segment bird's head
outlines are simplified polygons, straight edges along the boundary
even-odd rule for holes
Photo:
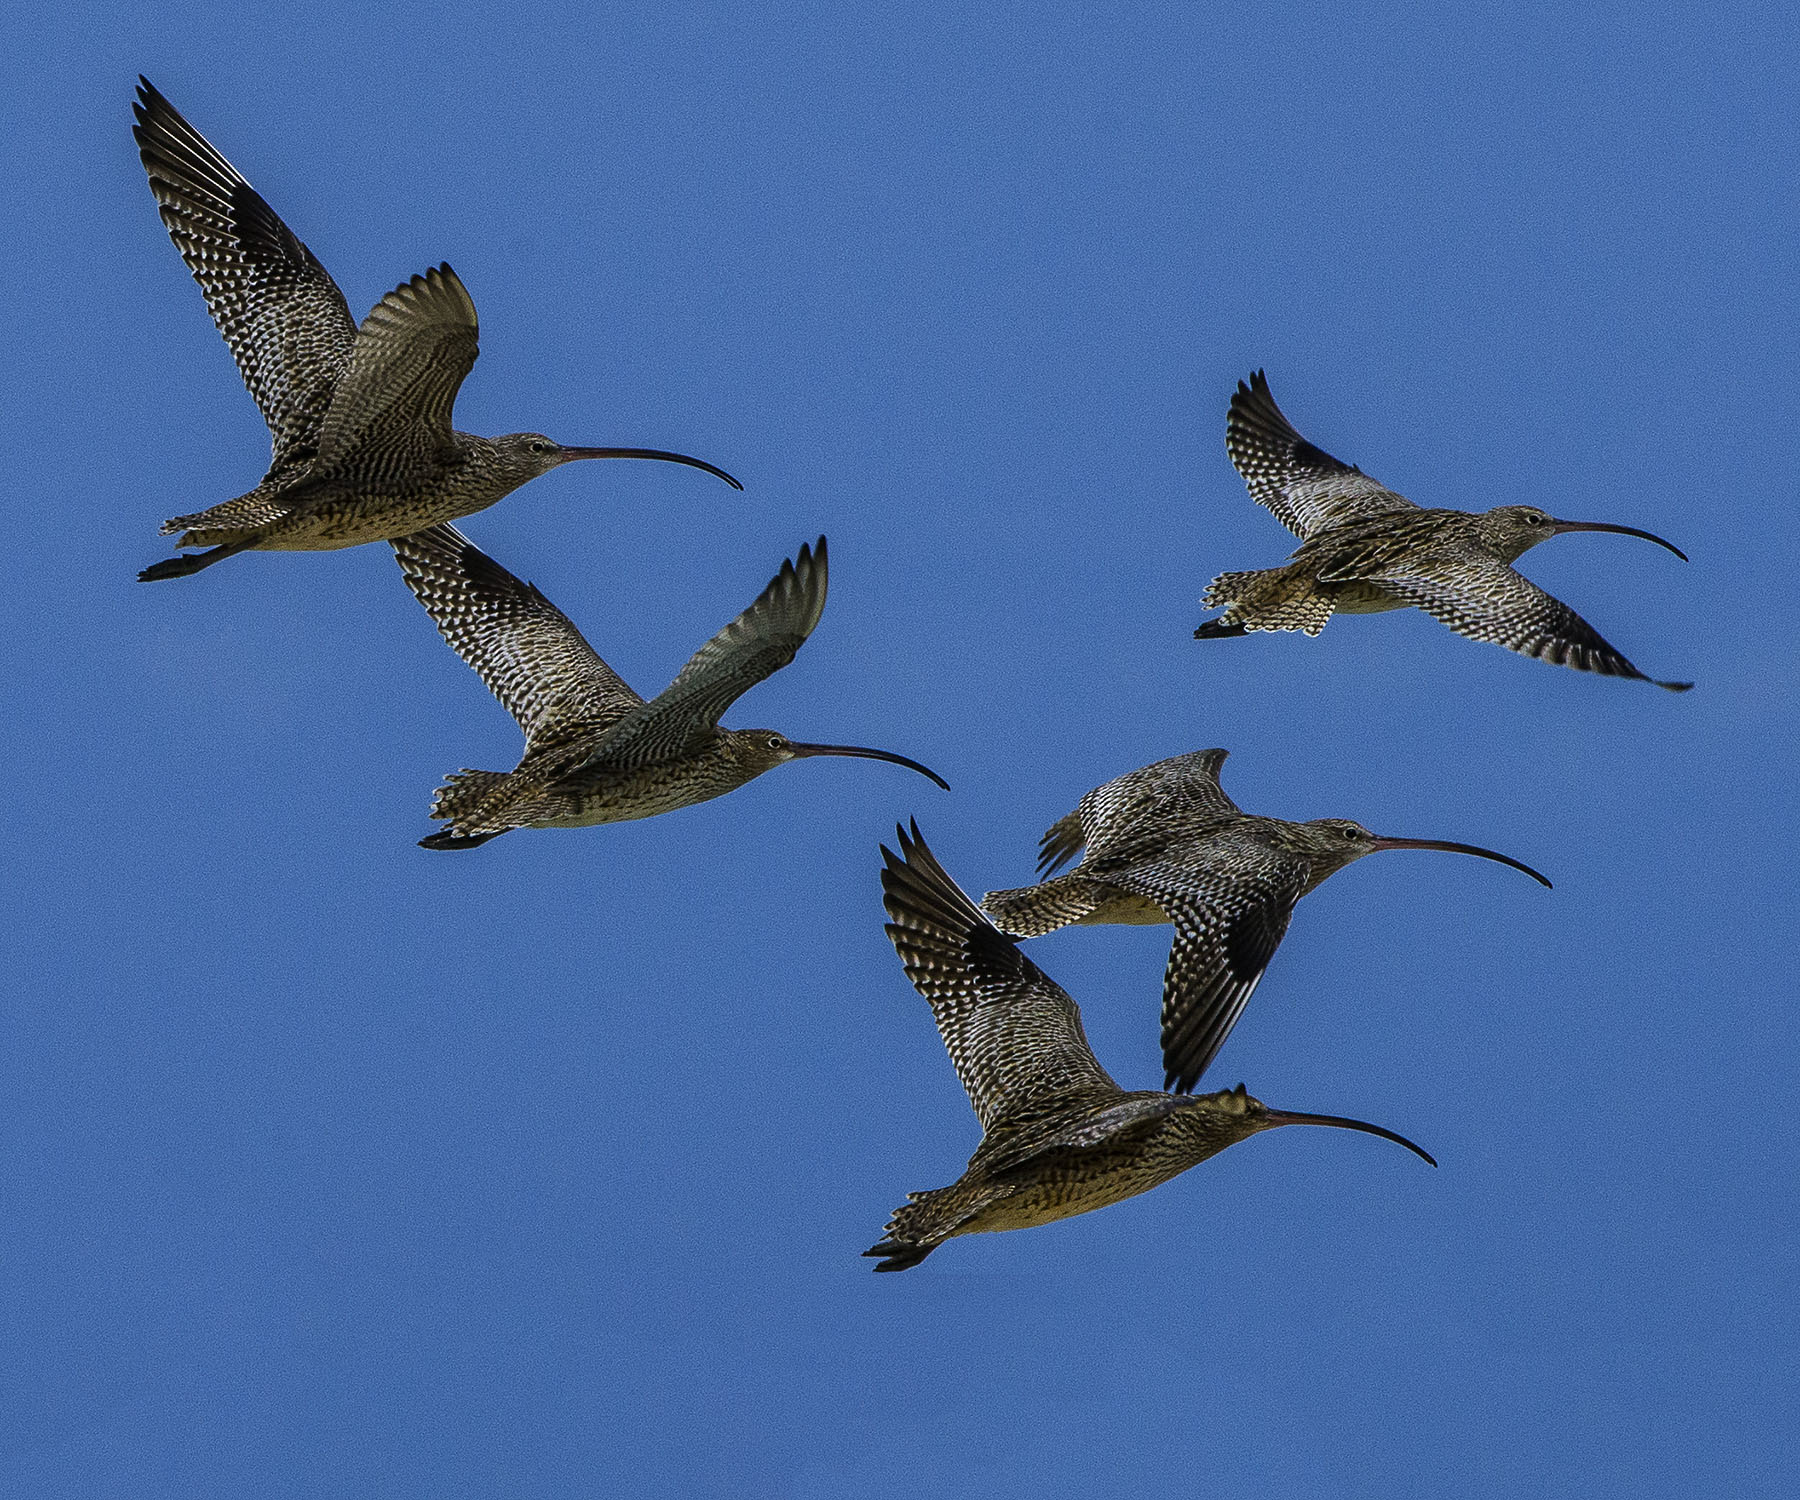
[[[1580,531],[1601,531],[1633,536],[1652,541],[1687,561],[1686,554],[1661,537],[1633,527],[1604,523],[1561,520],[1534,506],[1510,505],[1492,508],[1481,516],[1482,541],[1505,561],[1511,562],[1531,548],[1555,535]]]
[[[1303,857],[1310,868],[1305,890],[1309,892],[1331,875],[1353,862],[1376,851],[1379,842],[1369,829],[1349,819],[1328,818],[1297,824],[1280,824],[1271,819],[1279,835],[1276,841],[1289,851]]]
[[[565,463],[591,459],[644,459],[671,462],[697,468],[714,475],[741,491],[742,485],[726,472],[708,463],[682,454],[658,450],[604,447],[580,447],[561,445],[541,433],[523,432],[503,435],[489,440],[502,466],[510,473],[519,474],[521,483]]]
[[[1548,888],[1552,883],[1534,869],[1512,858],[1478,846],[1446,841],[1381,837],[1354,820],[1329,818],[1291,826],[1300,832],[1299,845],[1311,863],[1311,876],[1306,887],[1309,891],[1338,870],[1368,854],[1394,849],[1424,849],[1467,854],[1506,864],[1527,874]]]
[[[722,731],[738,764],[752,777],[761,775],[775,766],[794,759],[821,756],[837,756],[881,760],[907,767],[932,780],[945,790],[949,790],[948,784],[934,772],[919,763],[894,753],[869,748],[795,742],[778,732],[770,729],[738,729]]]
[[[510,473],[518,473],[526,479],[534,478],[579,455],[582,450],[567,450],[540,432],[509,433],[490,440],[502,465]]]
[[[1218,1139],[1218,1150],[1261,1131],[1289,1125],[1309,1124],[1354,1130],[1398,1143],[1435,1167],[1435,1159],[1413,1142],[1383,1127],[1343,1117],[1272,1110],[1249,1093],[1242,1083],[1235,1089],[1211,1094],[1190,1096],[1187,1102],[1192,1123],[1206,1128],[1208,1134]]]

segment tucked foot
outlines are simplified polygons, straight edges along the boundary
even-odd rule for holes
[[[459,835],[447,831],[432,835],[418,841],[419,847],[436,850],[460,850],[472,848],[500,835],[498,831],[471,835]]]
[[[1249,633],[1243,624],[1228,624],[1222,621],[1216,620],[1203,624],[1194,631],[1195,639],[1213,639],[1244,636]]]
[[[872,1268],[877,1272],[891,1272],[904,1270],[916,1265],[929,1255],[936,1246],[919,1244],[891,1239],[887,1239],[861,1253],[866,1257],[883,1257],[880,1264]]]
[[[197,573],[215,563],[252,546],[253,542],[225,544],[200,553],[169,558],[142,570],[137,576],[139,581],[158,581]]]

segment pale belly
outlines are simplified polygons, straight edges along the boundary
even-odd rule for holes
[[[447,496],[365,497],[353,502],[326,504],[292,519],[282,530],[254,545],[256,550],[333,550],[407,536],[437,524],[475,513],[494,502],[469,503],[468,496],[453,494]]]
[[[547,828],[573,828],[653,817],[722,796],[743,784],[746,778],[721,776],[719,767],[705,758],[680,763],[643,768],[631,772],[588,775],[559,785],[555,799],[561,808],[542,817],[529,817],[523,826]]]
[[[1108,886],[1103,888],[1105,892],[1100,905],[1086,915],[1076,919],[1075,925],[1167,925],[1171,919],[1158,905],[1139,895]]]
[[[1055,1180],[1034,1184],[984,1207],[955,1230],[955,1234],[998,1232],[1035,1227],[1090,1212],[1146,1192],[1186,1170],[1185,1164],[1168,1169],[1138,1168],[1084,1179]]]

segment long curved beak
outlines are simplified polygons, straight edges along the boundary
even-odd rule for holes
[[[838,756],[879,760],[907,767],[929,778],[946,791],[950,790],[949,784],[936,773],[919,763],[900,755],[871,748],[790,742],[789,747],[796,757],[823,756]]]
[[[1349,1129],[1377,1136],[1401,1145],[1434,1167],[1438,1165],[1434,1157],[1412,1141],[1394,1132],[1372,1124],[1348,1118],[1317,1114],[1297,1113],[1269,1110],[1264,1117],[1272,1126],[1301,1125],[1315,1125]]]
[[[1509,866],[1525,873],[1547,888],[1553,888],[1552,882],[1539,872],[1524,863],[1489,849],[1456,842],[1431,840],[1376,837],[1372,846],[1377,850],[1404,849],[1418,849],[1454,852],[1477,856]]]
[[[591,459],[640,459],[666,461],[694,467],[716,476],[735,489],[742,490],[743,485],[727,472],[702,460],[670,451],[629,448],[595,447],[565,447],[561,448],[559,458],[563,462]]]
[[[1684,561],[1689,560],[1685,553],[1668,541],[1650,532],[1633,527],[1615,524],[1569,521],[1557,519],[1552,522],[1555,534],[1586,531],[1599,532],[1608,532],[1633,536],[1651,541],[1668,550]]]

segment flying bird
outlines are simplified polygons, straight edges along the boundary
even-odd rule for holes
[[[944,1188],[912,1193],[889,1221],[883,1239],[864,1254],[881,1258],[876,1271],[900,1271],[917,1264],[948,1237],[1026,1228],[1085,1213],[1148,1191],[1255,1133],[1291,1124],[1333,1126],[1381,1136],[1436,1164],[1419,1146],[1381,1127],[1341,1117],[1274,1110],[1239,1088],[1203,1096],[1122,1090],[1094,1058],[1075,1002],[984,918],[933,857],[915,825],[899,831],[900,854],[882,848],[886,928],[912,984],[930,1002],[941,1037],[983,1129],[982,1141],[958,1181]]]
[[[524,757],[512,772],[461,770],[439,789],[430,815],[448,828],[419,842],[426,848],[454,850],[472,847],[517,827],[576,827],[645,818],[724,795],[785,761],[818,756],[861,757],[900,764],[949,789],[936,772],[900,755],[869,748],[796,742],[771,729],[721,729],[718,720],[738,697],[791,661],[822,615],[829,581],[826,540],[801,548],[749,607],[695,653],[668,688],[646,703],[605,664],[574,626],[538,589],[514,576],[446,523],[392,542],[407,584],[457,653],[475,669],[527,735]]]
[[[1527,580],[1510,565],[1528,550],[1558,534],[1601,530],[1648,539],[1686,560],[1686,554],[1659,536],[1627,525],[1560,520],[1532,505],[1503,505],[1480,513],[1422,508],[1305,440],[1279,410],[1260,369],[1232,396],[1227,425],[1227,451],[1253,497],[1303,540],[1282,568],[1221,574],[1213,580],[1202,603],[1225,611],[1194,631],[1198,639],[1215,639],[1262,631],[1299,631],[1316,636],[1335,612],[1365,614],[1416,606],[1461,635],[1578,670],[1649,681],[1672,691],[1687,691],[1693,684],[1648,678],[1568,607]]]
[[[607,458],[653,458],[700,468],[742,489],[723,469],[681,454],[651,449],[563,446],[535,431],[485,438],[453,430],[452,404],[478,353],[474,303],[448,263],[413,278],[381,299],[358,327],[332,277],[246,180],[147,80],[140,79],[134,134],[163,221],[188,266],[272,433],[271,466],[255,490],[162,525],[162,534],[183,533],[176,546],[211,549],[158,562],[138,575],[144,581],[186,576],[244,550],[328,550],[397,537],[484,509],[536,476],[574,460]]]
[[[1214,748],[1159,761],[1092,790],[1040,840],[1039,885],[987,893],[981,905],[1002,932],[1032,938],[1071,924],[1174,924],[1175,934],[1165,971],[1161,1027],[1166,1086],[1181,1094],[1193,1088],[1226,1040],[1282,940],[1298,900],[1340,869],[1373,852],[1398,849],[1440,850],[1473,855],[1506,864],[1549,886],[1547,878],[1515,859],[1474,845],[1433,840],[1378,837],[1356,821],[1332,818],[1300,822],[1244,814],[1220,787],[1219,771],[1229,752]],[[1085,847],[1086,854],[1072,871],[1055,873]]]

